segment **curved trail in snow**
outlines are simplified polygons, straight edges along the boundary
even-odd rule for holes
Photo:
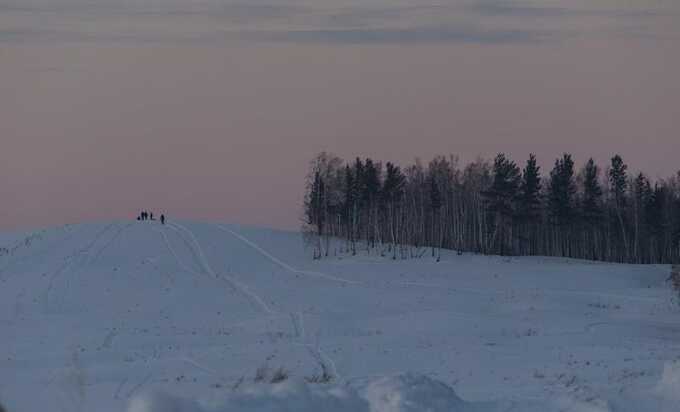
[[[134,223],[131,222],[124,225],[119,226],[116,232],[99,250],[92,259],[90,263],[95,263],[101,256],[115,241],[122,233],[126,229],[132,226]]]
[[[230,234],[244,243],[278,266],[291,273],[317,277],[336,282],[347,284],[371,286],[372,283],[350,280],[318,272],[300,270],[286,263],[243,235],[223,225],[216,225],[218,229]],[[544,289],[541,294],[552,296],[579,296],[606,299],[613,299],[631,302],[655,302],[659,300],[655,297],[637,296],[625,294],[607,292],[570,290]],[[387,281],[385,286],[419,287],[464,293],[468,293],[488,295],[501,295],[511,292],[524,292],[525,290],[519,290],[509,289],[505,290],[442,286],[437,284],[414,281]],[[307,347],[317,361],[322,362],[330,366],[333,373],[336,377],[341,378],[331,358],[326,355],[319,347],[308,343],[299,343],[298,345]],[[576,334],[589,334],[602,327],[613,326],[613,322],[595,322],[584,325],[582,330],[572,332]],[[303,329],[304,325],[302,315],[296,316],[291,314],[294,330],[302,335],[302,340],[305,340]],[[456,313],[455,317],[462,320],[476,321],[480,318]],[[499,315],[497,319],[503,319]]]
[[[206,273],[219,280],[223,280],[231,285],[245,296],[251,298],[270,318],[281,318],[286,316],[282,313],[270,308],[266,303],[262,297],[249,290],[247,286],[232,277],[224,275],[224,277],[217,275],[210,265],[200,244],[193,232],[181,224],[173,223],[166,224],[178,233],[183,233],[189,237],[194,251]],[[305,347],[310,353],[317,363],[323,365],[327,365],[333,376],[342,382],[343,380],[333,359],[322,350],[319,344],[306,343],[305,331],[303,313],[291,314],[293,329],[298,331],[302,341],[293,345]],[[221,230],[229,232],[256,249],[266,257],[283,267],[294,272],[304,274],[310,274],[303,271],[298,271],[271,255],[248,240],[229,230],[218,226]],[[338,278],[323,274],[316,275],[344,283],[360,283]],[[184,358],[183,360],[207,371],[204,367]],[[163,236],[168,246],[167,237]],[[172,251],[173,255],[178,259],[177,255]]]
[[[184,262],[180,259],[178,255],[175,251],[173,247],[172,247],[166,234],[164,231],[158,229],[154,229],[155,232],[159,233],[162,237],[166,247],[173,257],[178,265],[184,270],[189,273],[193,275],[198,275],[200,274],[188,266],[184,264]]]
[[[196,265],[196,269],[191,269],[188,265],[182,264],[182,267],[186,269],[191,273],[195,275],[205,276],[206,275],[210,276],[210,274],[202,270],[203,265],[200,260],[198,253],[195,247],[179,228],[168,224],[166,226],[173,231],[185,246],[191,255],[192,263]],[[174,250],[170,245],[167,235],[165,238],[168,242],[167,244],[173,252]],[[174,253],[176,258],[178,262],[182,261],[176,253]]]
[[[183,232],[190,238],[192,246],[199,261],[205,273],[211,276],[217,280],[223,281],[229,285],[235,290],[239,292],[258,306],[265,313],[269,315],[278,315],[278,313],[272,310],[262,297],[252,291],[244,284],[232,277],[227,275],[219,275],[213,270],[208,261],[201,246],[193,232],[181,225],[176,223],[168,223],[167,225],[181,233]]]
[[[25,256],[15,258],[12,254],[3,256],[8,258],[8,261],[0,269],[0,280],[5,281],[11,277],[13,272],[6,278],[3,279],[2,275],[3,275],[9,266],[31,260],[39,256],[47,254],[52,249],[52,245],[48,244],[47,246],[41,247]],[[68,233],[59,240],[60,242],[64,242],[73,238],[76,234],[81,232],[82,230],[78,225],[76,228]],[[26,240],[26,237],[24,239],[13,243],[11,250],[18,250]],[[66,225],[60,228],[62,230],[68,226]]]
[[[307,340],[304,323],[304,314],[300,312],[290,314],[293,330],[300,336],[300,342],[293,345],[304,347],[308,350],[317,363],[329,368],[333,377],[344,383],[344,379],[339,372],[335,362],[328,354],[323,351],[318,343],[316,344],[306,343]],[[291,273],[323,278],[328,280],[345,284],[362,284],[362,282],[345,279],[318,272],[298,270],[287,264],[276,257],[245,237],[230,229],[217,224],[218,229],[228,233],[235,237],[258,252],[263,256]]]
[[[294,344],[307,348],[312,357],[323,367],[330,366],[330,371],[333,377],[337,378],[342,383],[346,382],[340,374],[335,363],[332,358],[323,351],[318,343],[314,345],[306,342],[307,338],[306,337],[304,323],[304,314],[299,311],[297,322],[295,319],[295,315],[291,314],[294,328],[300,332],[301,342]]]
[[[350,280],[320,272],[300,270],[291,266],[269,252],[251,240],[229,228],[222,225],[215,225],[220,230],[229,233],[249,246],[271,261],[289,272],[302,275],[318,277],[337,282],[355,285],[370,285],[369,283],[355,280]],[[386,284],[390,286],[412,286],[457,292],[491,295],[504,294],[514,290],[506,290],[484,289],[460,287],[452,287],[415,281],[387,281]],[[636,296],[606,292],[595,292],[571,290],[557,290],[545,289],[540,292],[550,295],[561,295],[574,296],[572,295],[591,296],[597,298],[605,298],[652,302],[656,302],[658,298],[650,297]]]
[[[348,284],[360,285],[365,283],[359,281],[351,280],[319,272],[312,271],[308,271],[297,269],[284,262],[267,251],[246,237],[228,228],[221,225],[215,226],[220,230],[229,233],[246,244],[277,265],[290,272],[303,275],[323,278],[332,281]]]
[[[50,307],[50,296],[54,289],[54,285],[55,281],[70,269],[73,268],[72,275],[76,275],[78,269],[82,269],[82,265],[90,261],[91,255],[91,251],[97,243],[116,223],[110,223],[98,231],[94,236],[92,240],[88,242],[85,246],[67,256],[64,263],[50,276],[48,285],[43,294],[43,301],[45,313],[49,313]],[[108,247],[107,244],[104,248]]]

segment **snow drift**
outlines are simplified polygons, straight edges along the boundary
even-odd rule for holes
[[[377,379],[369,383],[364,389],[356,390],[348,387],[331,385],[313,385],[297,380],[293,380],[271,385],[253,385],[229,396],[218,405],[202,404],[159,393],[142,395],[132,400],[128,412],[278,412],[349,412],[467,412],[481,410],[465,402],[457,396],[453,389],[442,383],[425,376],[412,374],[405,374],[396,376]]]
[[[666,362],[663,373],[658,383],[652,387],[644,388],[633,388],[608,402],[609,409],[603,409],[602,412],[638,412],[643,411],[666,412],[677,412],[680,408],[680,364],[676,362]]]
[[[362,394],[370,405],[370,410],[376,412],[408,412],[427,411],[436,412],[440,411],[461,412],[467,410],[465,402],[459,398],[453,389],[443,383],[434,380],[428,377],[414,374],[406,374],[393,377],[382,378],[370,383]]]
[[[299,380],[293,380],[271,385],[252,385],[228,396],[218,403],[200,403],[160,393],[149,393],[133,398],[127,412],[341,412],[498,412],[512,410],[527,412],[638,412],[646,411],[665,412],[677,412],[680,401],[680,363],[667,363],[660,381],[651,391],[637,388],[627,393],[619,394],[610,400],[590,399],[586,402],[563,397],[557,400],[529,401],[466,402],[457,395],[454,389],[443,383],[425,376],[410,373],[371,380],[364,388],[354,389],[346,386],[324,385],[311,385]]]
[[[250,386],[228,397],[218,404],[205,403],[201,404],[161,393],[144,394],[132,400],[127,412],[225,412],[229,411],[266,412],[305,412],[309,411],[342,412],[350,411],[359,412],[367,412],[371,410],[367,402],[354,391],[349,389],[338,387],[315,386],[309,385],[301,381],[287,381],[282,383],[269,385],[256,385]]]

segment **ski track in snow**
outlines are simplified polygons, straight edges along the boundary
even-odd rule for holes
[[[305,336],[304,319],[302,311],[296,314],[291,314],[293,331],[299,328],[303,342],[295,345],[306,347],[313,357],[317,362],[329,366],[334,377],[342,381],[342,378],[333,359],[324,352],[318,344],[316,345],[304,342]],[[231,277],[227,278],[243,293],[258,302],[265,313],[272,317],[283,317],[285,314],[273,310],[268,306],[260,296],[252,292],[244,284]],[[221,279],[211,268],[199,243],[194,234],[188,228],[176,223],[171,223],[172,226],[183,231],[190,236],[203,265],[214,278]],[[228,229],[217,226],[222,230],[228,232],[257,250],[264,256],[272,260],[288,270],[293,272],[305,274],[304,272],[296,270],[279,260],[253,243]],[[317,274],[317,275],[328,279],[345,283],[359,283],[323,274]],[[294,321],[297,316],[298,322]]]
[[[216,371],[206,366],[201,364],[195,360],[187,356],[183,356],[185,357],[177,358],[175,359],[186,363],[204,372],[206,372],[212,375],[220,377],[219,376],[221,375]],[[170,359],[168,360],[172,360],[174,359]]]
[[[138,391],[150,381],[153,375],[152,373],[148,373],[145,377],[128,391],[126,398],[129,399]]]
[[[275,256],[251,240],[229,228],[222,225],[216,225],[221,230],[231,234],[258,252],[271,261],[289,272],[302,275],[314,276],[341,283],[357,285],[369,285],[368,283],[359,281],[346,279],[320,272],[301,270],[293,267]],[[389,281],[387,285],[412,286],[463,293],[471,293],[489,295],[495,295],[504,294],[514,291],[510,289],[502,290],[469,288],[461,287],[450,287],[441,285],[422,282],[410,281]],[[656,302],[656,298],[650,297],[626,295],[606,292],[596,292],[569,290],[559,290],[541,289],[542,293],[554,295],[564,295],[571,296],[575,295],[588,296],[599,298],[603,298],[620,299],[624,301],[635,301]]]
[[[252,291],[244,284],[232,277],[227,275],[217,275],[210,265],[199,242],[193,233],[185,227],[176,223],[169,223],[168,225],[179,231],[184,231],[190,238],[193,244],[193,247],[206,274],[210,275],[217,280],[224,282],[232,287],[233,289],[238,291],[244,296],[259,306],[264,313],[270,315],[277,315],[280,314],[271,309],[261,296]]]
[[[127,383],[129,378],[128,377],[124,377],[119,383],[113,396],[113,399],[117,399],[116,400],[120,399],[120,394],[123,388]]]
[[[44,293],[44,307],[47,314],[50,310],[50,296],[54,289],[54,283],[62,274],[66,273],[68,268],[72,277],[77,276],[82,266],[83,265],[89,262],[91,251],[96,244],[116,223],[110,223],[98,231],[92,240],[83,247],[71,255],[67,256],[65,263],[51,275],[48,286]],[[68,290],[68,281],[65,286]]]
[[[73,264],[74,259],[73,255],[70,255],[65,258],[65,262],[54,272],[52,274],[49,279],[48,285],[46,289],[43,294],[43,303],[45,314],[50,314],[50,295],[54,287],[54,282],[69,266]]]
[[[266,314],[268,319],[273,319],[280,318],[281,314],[271,309],[261,298],[257,297],[248,290],[246,286],[232,278],[231,283],[222,279],[214,272],[204,256],[205,261],[201,266],[210,268],[209,275],[219,281],[223,281],[233,290],[240,293],[249,300],[254,303]],[[192,235],[194,242],[188,242],[184,237],[183,232],[179,225],[168,223],[167,225],[175,232],[190,249],[191,254],[196,257],[203,256],[202,252],[197,252],[200,245],[191,232],[186,227],[184,230]],[[155,229],[156,232],[160,233],[163,238],[165,245],[179,265],[190,273],[195,275],[199,275],[196,271],[186,266],[179,257],[177,253],[172,247],[166,234],[161,230]],[[199,369],[217,376],[221,376],[217,372],[200,364],[187,356],[175,359],[190,364]],[[235,324],[229,325],[229,327],[236,327],[250,324],[259,320],[248,320]]]
[[[191,269],[189,265],[183,264],[177,253],[173,252],[178,263],[190,273],[199,276],[211,276],[210,274],[202,270],[202,264],[196,248],[191,241],[187,239],[183,232],[177,227],[169,223],[165,225],[170,229],[177,234],[177,236],[186,247],[190,254],[193,262],[192,263],[196,265],[197,269]],[[169,239],[165,237],[167,244],[171,251],[175,250],[170,246]]]
[[[300,270],[289,265],[265,250],[255,243],[244,236],[228,228],[221,225],[217,225],[217,228],[228,233],[229,233],[249,246],[271,261],[288,271],[292,273],[309,276],[318,277],[337,282],[348,284],[358,285],[363,284],[363,282],[341,278],[339,277],[319,272]]]
[[[234,236],[272,262],[291,273],[322,278],[332,281],[346,284],[372,286],[370,283],[346,279],[320,272],[300,270],[286,263],[243,235],[223,225],[216,225],[217,228]],[[605,292],[593,291],[559,290],[541,289],[541,292],[547,295],[578,296],[585,296],[599,298],[617,299],[627,302],[657,302],[655,297],[636,296]],[[510,289],[500,290],[457,287],[450,287],[422,282],[408,281],[388,281],[385,285],[412,286],[462,293],[469,293],[487,295],[503,295],[516,290]],[[319,346],[304,342],[304,328],[303,315],[300,311],[298,316],[291,314],[291,319],[295,333],[302,329],[303,343],[297,344],[307,348],[316,360],[330,366],[332,372],[338,379],[343,380],[334,362]],[[573,332],[562,332],[554,336],[576,334],[589,334],[599,327],[615,325],[615,322],[595,322],[584,325],[582,330]],[[450,312],[448,316],[463,320],[479,321],[481,317],[454,312]],[[502,320],[508,317],[487,314],[483,317]],[[490,353],[498,354],[497,350],[485,346],[482,348]],[[672,324],[663,322],[663,326],[675,326]],[[634,319],[622,319],[622,323]]]
[[[341,383],[346,382],[339,373],[336,365],[332,358],[325,353],[318,342],[316,345],[310,343],[306,343],[305,329],[304,324],[304,315],[302,312],[298,312],[298,318],[299,328],[301,331],[301,343],[297,344],[301,346],[306,347],[314,359],[321,365],[325,365],[330,367],[330,371],[334,377]]]
[[[221,230],[229,233],[249,246],[274,263],[291,273],[314,276],[341,283],[357,285],[369,285],[359,281],[354,281],[318,272],[305,271],[294,268],[244,236],[222,225],[216,225]],[[447,287],[441,285],[410,281],[390,281],[387,285],[411,286],[422,287],[440,290],[488,295],[502,295],[512,291],[509,290],[477,289],[473,288]],[[648,298],[608,293],[573,291],[541,290],[547,294],[572,295],[580,295],[627,299],[648,301]],[[318,362],[323,362],[330,366],[334,374],[338,379],[342,380],[332,359],[323,352],[321,348],[312,344],[303,342],[298,345],[306,347]],[[608,324],[607,322],[598,322],[585,325],[582,331],[562,333],[565,335],[572,334],[584,334],[591,333],[596,327]],[[447,316],[462,320],[479,321],[481,317],[452,312]],[[304,330],[303,315],[300,311],[299,317],[292,316],[293,328],[295,332],[299,329]],[[504,319],[508,317],[486,314],[487,318]],[[491,353],[497,354],[496,350],[485,346],[482,348]],[[304,332],[302,334],[304,342]]]
[[[179,257],[171,245],[167,236],[164,231],[158,229],[154,229],[155,232],[159,233],[162,237],[166,246],[166,247],[173,257],[176,262],[182,269],[191,274],[198,276],[199,273],[184,264],[184,263]]]
[[[89,242],[72,254],[66,256],[65,261],[57,270],[53,272],[49,279],[47,287],[43,293],[43,299],[42,297],[44,311],[46,315],[50,315],[50,296],[54,289],[56,280],[68,271],[68,269],[72,269],[70,275],[75,276],[82,270],[83,266],[91,262],[91,251],[104,236],[116,223],[111,223],[99,230]],[[115,331],[111,331],[115,333],[110,333],[105,337],[105,341],[103,347],[109,347],[116,335]],[[113,240],[109,240],[99,251],[97,255],[101,255],[111,244]],[[44,389],[47,390],[57,375],[53,375],[48,381]],[[114,237],[118,236],[122,230],[119,230]],[[68,282],[65,287],[68,288]]]
[[[135,223],[128,223],[124,225],[119,226],[115,234],[102,246],[89,263],[96,263],[103,253],[115,242],[125,229],[130,227]]]
[[[22,262],[32,260],[41,255],[47,254],[51,249],[51,243],[50,245],[40,248],[25,256],[12,259],[12,255],[5,255],[5,257],[8,257],[8,261],[0,270],[0,281],[6,281],[11,277],[14,272],[10,272],[9,276],[5,278],[2,276],[5,272],[8,267],[15,264]],[[62,238],[59,238],[60,242],[64,242],[70,239],[83,230],[79,226],[78,228],[73,229],[66,235]],[[13,250],[21,246],[20,243],[24,241],[19,241],[14,244],[18,246],[12,246]]]

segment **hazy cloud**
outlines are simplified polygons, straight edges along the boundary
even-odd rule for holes
[[[466,9],[470,12],[486,15],[496,15],[520,17],[561,17],[577,13],[576,9],[571,9],[566,7],[550,6],[530,5],[519,1],[505,0],[501,1],[497,0],[479,0],[467,6]]]
[[[547,41],[553,38],[552,33],[535,30],[485,30],[474,28],[436,27],[413,27],[415,28],[355,29],[319,30],[260,31],[246,34],[245,38],[256,40],[278,42],[278,41],[299,43],[306,42],[345,44],[388,44],[441,43],[452,42],[481,44],[526,43],[535,43]]]
[[[235,40],[348,43],[425,43],[462,42],[484,44],[531,43],[564,38],[574,32],[602,31],[643,36],[658,34],[660,22],[677,12],[678,8],[664,0],[659,0],[643,5],[612,2],[502,0],[445,0],[437,3],[377,0],[358,3],[351,0],[340,0],[315,3],[304,0],[284,0],[277,2],[270,0],[139,0],[0,0],[0,26],[4,27],[0,41],[30,40],[75,42],[79,41],[208,42]]]
[[[648,17],[669,13],[674,3],[670,1],[624,2],[612,2],[555,1],[521,0],[477,0],[466,4],[466,8],[470,11],[475,11],[479,13],[493,15],[502,15],[535,17],[601,15],[607,15],[613,17]]]

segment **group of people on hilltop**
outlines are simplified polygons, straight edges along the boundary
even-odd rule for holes
[[[144,210],[140,212],[141,213],[137,216],[137,220],[140,221],[151,220],[155,220],[154,217],[154,213],[149,211]],[[166,219],[163,213],[160,216],[160,220],[161,224],[165,224]]]

